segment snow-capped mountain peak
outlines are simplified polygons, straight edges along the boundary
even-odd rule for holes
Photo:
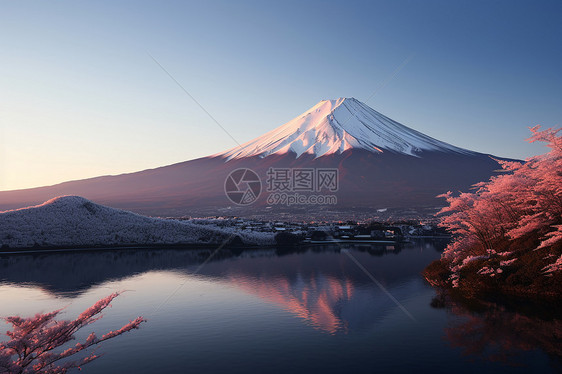
[[[439,141],[390,119],[354,98],[341,98],[334,100],[323,100],[304,113],[283,125],[253,140],[225,152],[214,155],[228,160],[254,156],[265,157],[274,154],[282,154],[292,152],[298,157],[304,154],[311,154],[317,157],[338,153],[354,148],[365,149],[375,153],[390,151],[418,157],[422,151],[441,151],[468,154],[473,152]]]

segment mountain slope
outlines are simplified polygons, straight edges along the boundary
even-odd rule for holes
[[[438,206],[444,203],[434,197],[449,190],[467,190],[472,184],[488,179],[498,168],[497,162],[488,155],[459,148],[432,138],[389,119],[356,99],[341,99],[322,101],[300,116],[258,138],[223,153],[149,170],[114,176],[106,176],[62,183],[58,185],[22,190],[0,192],[0,211],[38,204],[59,195],[80,195],[101,204],[145,214],[162,216],[203,215],[243,215],[266,214],[284,209],[301,210],[307,214],[320,206],[268,206],[266,188],[268,168],[331,168],[339,171],[339,190],[333,194],[337,197],[337,206],[323,207],[335,211],[366,210],[391,207],[400,208]],[[249,168],[256,172],[262,183],[262,193],[255,203],[241,208],[229,201],[224,191],[225,181],[229,174],[239,168]]]

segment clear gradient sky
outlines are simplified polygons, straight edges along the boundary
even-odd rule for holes
[[[352,96],[364,102],[408,57],[413,56],[404,68],[366,103],[372,108],[404,124],[439,139],[461,147],[505,157],[524,158],[547,151],[545,147],[527,144],[528,126],[560,127],[562,119],[562,1],[136,1],[4,1],[0,3],[0,190],[32,187],[88,177],[136,171],[210,155],[236,145],[149,57],[150,52],[241,144],[282,124],[324,99]]]

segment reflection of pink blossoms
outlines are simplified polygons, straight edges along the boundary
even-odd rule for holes
[[[92,346],[136,328],[146,319],[139,317],[115,331],[111,331],[99,338],[94,332],[88,336],[85,342],[81,343],[62,351],[54,352],[55,349],[74,339],[74,334],[80,329],[96,321],[102,317],[100,313],[109,306],[111,302],[120,293],[114,293],[109,296],[100,300],[82,313],[73,321],[66,320],[60,321],[54,319],[62,310],[42,314],[38,314],[33,317],[23,318],[15,316],[4,319],[13,326],[13,330],[6,332],[11,340],[4,342],[0,342],[0,373],[14,374],[19,373],[47,373],[52,374],[65,373],[72,368],[77,368],[99,357],[92,352],[85,357],[74,360],[64,360]]]

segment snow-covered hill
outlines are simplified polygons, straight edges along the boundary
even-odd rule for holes
[[[323,100],[304,113],[276,129],[246,143],[214,156],[224,157],[228,160],[239,158],[257,156],[264,157],[274,154],[284,154],[293,151],[298,157],[305,153],[319,157],[336,153],[341,153],[352,148],[365,149],[375,153],[382,153],[386,150],[417,157],[421,151],[437,151],[470,154],[474,152],[459,148],[430,137],[403,125],[381,114],[354,98],[341,98],[334,100]]]
[[[78,196],[61,196],[36,206],[0,213],[0,248],[51,247],[137,245],[168,244],[221,244],[234,234],[240,237],[245,244],[264,245],[274,243],[273,233],[263,233],[247,231],[236,231],[226,228],[217,228],[185,221],[180,221],[148,217],[100,205]]]

